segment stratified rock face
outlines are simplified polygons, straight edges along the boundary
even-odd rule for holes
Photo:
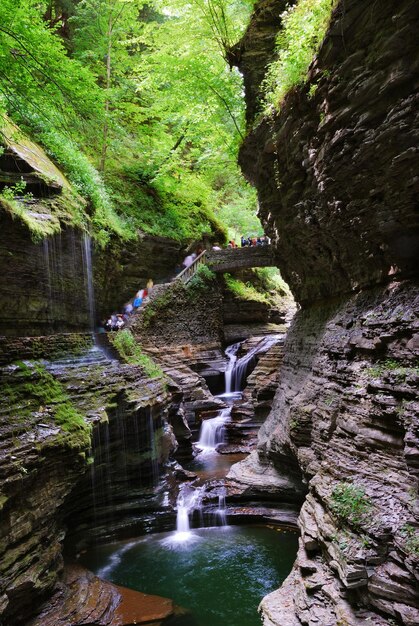
[[[0,440],[0,540],[0,622],[6,626],[15,626],[26,621],[54,589],[62,573],[62,545],[67,523],[75,534],[78,524],[84,524],[84,530],[101,536],[101,524],[111,520],[107,532],[127,523],[130,515],[137,517],[149,504],[143,499],[157,479],[161,465],[166,461],[174,445],[173,436],[164,421],[168,396],[166,388],[161,379],[149,380],[140,367],[108,359],[95,347],[81,356],[48,362],[9,364],[0,368],[0,383],[2,391]]]
[[[143,345],[152,347],[184,346],[186,351],[190,345],[205,345],[220,346],[222,338],[223,325],[222,312],[222,291],[215,278],[207,282],[198,278],[195,284],[192,279],[186,286],[180,281],[171,284],[159,285],[153,288],[150,300],[145,307],[140,308],[130,323],[131,329]]]
[[[241,150],[240,161],[245,174],[258,188],[261,218],[276,247],[279,265],[297,300],[304,303],[380,282],[390,275],[408,275],[417,270],[419,249],[418,202],[419,183],[418,174],[419,164],[418,95],[415,90],[419,75],[419,56],[417,46],[417,25],[419,7],[416,1],[387,2],[381,7],[358,0],[338,2],[330,28],[306,85],[289,93],[276,116],[265,120],[248,136]]]
[[[300,513],[301,544],[294,573],[279,591],[264,600],[264,610],[270,617],[266,624],[305,624],[311,615],[317,615],[321,624],[336,624],[345,617],[347,624],[362,624],[369,608],[395,618],[403,624],[411,626],[419,622],[419,599],[415,574],[418,565],[417,536],[415,545],[415,530],[418,526],[417,481],[419,470],[417,385],[419,380],[417,355],[418,347],[419,292],[416,286],[407,282],[373,290],[328,306],[315,306],[298,313],[287,338],[281,384],[270,416],[261,429],[259,440],[259,456],[266,465],[266,458],[279,470],[286,471],[292,457],[297,462],[310,485],[310,491]],[[387,620],[372,615],[370,623],[387,624]],[[347,499],[348,507],[342,505],[339,493]]]
[[[97,314],[101,316],[109,316],[109,313],[115,310],[122,310],[123,304],[134,297],[138,290],[145,288],[150,278],[156,283],[163,283],[172,278],[176,264],[181,260],[181,243],[169,239],[140,233],[135,241],[122,242],[118,240],[112,241],[106,249],[94,249],[93,260],[95,278]]]
[[[0,334],[6,336],[25,336],[42,335],[57,332],[75,332],[87,330],[92,326],[88,287],[89,272],[90,239],[79,231],[69,228],[56,235],[47,238],[41,243],[33,243],[27,229],[21,223],[14,221],[6,214],[0,212],[0,263],[3,270],[0,276]]]
[[[324,626],[398,623],[410,626],[419,623],[419,599],[417,587],[419,528],[417,497],[419,434],[417,394],[419,339],[417,323],[419,302],[417,283],[418,257],[418,97],[419,57],[417,45],[418,3],[410,0],[377,4],[348,0],[337,4],[328,33],[311,71],[308,83],[291,91],[273,118],[263,120],[248,136],[239,156],[246,175],[258,187],[261,215],[267,234],[273,239],[281,271],[303,309],[297,313],[287,337],[279,387],[271,413],[260,432],[257,453],[252,453],[252,462],[232,470],[231,477],[247,486],[261,479],[264,470],[286,477],[301,471],[309,491],[300,514],[301,542],[295,568],[281,589],[263,599],[262,613],[265,626],[296,626],[318,624]]]

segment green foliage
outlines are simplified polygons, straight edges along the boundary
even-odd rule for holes
[[[411,525],[406,523],[401,530],[401,534],[404,539],[404,545],[407,552],[415,557],[419,557],[419,530]]]
[[[299,0],[295,5],[287,8],[281,15],[283,25],[283,29],[279,34],[277,39],[278,59],[271,64],[265,80],[265,96],[268,109],[277,108],[287,92],[295,85],[304,82],[308,68],[322,41],[326,32],[335,0]]]
[[[19,407],[19,412],[22,417],[28,416],[34,411],[47,409],[56,424],[69,434],[70,438],[64,440],[69,445],[86,447],[90,442],[90,435],[91,427],[84,421],[83,417],[75,408],[60,382],[49,373],[41,363],[34,363],[29,366],[25,363],[19,361],[17,375],[21,377],[21,382],[18,378],[13,386],[9,385],[2,389],[3,397],[6,402]]]
[[[238,298],[244,300],[251,300],[265,303],[272,306],[279,305],[283,296],[290,297],[290,293],[288,285],[284,282],[277,268],[256,268],[250,271],[250,280],[244,282],[228,274],[224,274],[227,288]]]
[[[128,363],[135,365],[139,365],[147,376],[151,378],[163,377],[165,376],[163,370],[147,355],[143,352],[140,345],[136,340],[131,331],[127,329],[124,329],[114,334],[109,335],[112,343],[118,351],[121,357]]]
[[[131,238],[135,237],[135,232],[123,218],[116,214],[110,195],[99,173],[86,156],[72,140],[64,140],[62,135],[53,130],[40,132],[39,136],[51,157],[62,167],[68,178],[80,195],[88,200],[93,209],[92,225],[95,238],[102,244],[106,244],[110,233],[114,232],[123,238]]]
[[[237,298],[243,300],[247,300],[259,302],[268,303],[268,299],[266,294],[258,291],[250,282],[246,283],[233,277],[229,274],[224,274],[225,282],[228,290]]]
[[[243,180],[236,164],[236,157],[244,126],[244,111],[241,76],[226,66],[227,48],[243,34],[253,3],[249,0],[195,0],[191,3],[181,0],[145,2],[141,0],[60,0],[53,3],[31,0],[4,0],[0,5],[0,115],[7,113],[35,139],[43,145],[87,203],[85,214],[76,213],[66,216],[91,230],[94,237],[104,246],[113,232],[124,238],[135,237],[138,229],[187,242],[208,233],[223,241],[226,236],[224,225],[259,234],[260,226],[255,215],[255,193]],[[24,211],[12,206],[14,214],[26,220]],[[40,229],[35,236],[46,236]]]
[[[205,293],[209,288],[216,278],[216,274],[206,265],[202,264],[197,270],[193,277],[189,281],[187,284],[187,294],[194,296],[200,293]]]
[[[263,292],[273,292],[282,296],[290,296],[291,294],[288,284],[284,281],[278,268],[274,267],[265,267],[263,268],[255,268],[253,272],[254,276],[254,283],[257,288]]]
[[[419,367],[416,363],[412,366],[403,366],[397,361],[393,359],[387,359],[381,362],[378,362],[372,367],[366,369],[365,372],[368,376],[375,378],[380,378],[386,375],[393,375],[399,382],[403,382],[409,374],[418,375],[419,373]]]
[[[366,515],[372,510],[372,504],[370,500],[366,495],[363,489],[349,482],[344,483],[339,483],[333,490],[331,498],[331,510],[341,521],[349,523],[358,528],[365,519]]]

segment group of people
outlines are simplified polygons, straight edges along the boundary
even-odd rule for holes
[[[255,237],[251,237],[245,238],[242,234],[241,239],[241,247],[253,246],[268,245],[269,245],[270,241],[268,237],[267,236]]]
[[[116,331],[122,329],[131,315],[136,311],[149,296],[153,286],[153,280],[150,278],[147,283],[146,287],[139,290],[132,299],[125,304],[122,313],[113,313],[108,320],[103,324],[106,331]]]
[[[246,238],[243,236],[241,236],[241,247],[265,245],[269,245],[270,241],[267,236],[255,237],[250,237]],[[203,247],[199,246],[195,251],[189,253],[184,259],[181,268],[179,265],[176,270],[176,274],[192,265],[197,257],[203,252]],[[231,249],[232,248],[237,248],[239,247],[236,242],[232,238],[228,243],[226,247]],[[218,251],[222,249],[219,243],[214,243],[211,250]]]
[[[103,324],[105,331],[116,331],[122,329],[133,312],[135,312],[149,296],[153,285],[153,281],[150,277],[145,288],[138,291],[133,298],[126,303],[122,313],[113,313]],[[241,247],[251,246],[268,245],[270,242],[268,236],[256,237],[247,237],[241,236]],[[195,251],[188,254],[183,261],[182,267],[176,267],[176,274],[192,265],[195,260],[203,251],[203,247],[198,247]],[[227,248],[237,248],[239,247],[234,240],[230,240],[227,245]],[[220,244],[216,243],[211,248],[216,251],[221,249]]]

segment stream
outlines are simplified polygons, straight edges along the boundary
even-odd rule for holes
[[[176,504],[176,530],[168,533],[155,533],[132,540],[94,546],[81,556],[82,563],[100,577],[119,585],[143,592],[171,598],[181,611],[167,623],[179,626],[261,626],[257,608],[264,596],[278,587],[288,575],[294,562],[298,541],[297,534],[272,525],[229,525],[225,497],[225,490],[221,481],[217,501],[206,510],[203,501],[207,487],[213,480],[222,481],[232,464],[244,458],[245,454],[219,454],[216,447],[225,442],[225,424],[230,420],[233,404],[241,401],[241,391],[246,383],[246,378],[255,365],[259,351],[266,350],[277,341],[274,336],[264,338],[242,358],[236,358],[241,344],[230,345],[225,352],[228,360],[225,376],[226,392],[218,396],[227,405],[214,417],[202,421],[198,442],[194,443],[198,454],[186,467],[198,477],[191,483],[181,483]]]

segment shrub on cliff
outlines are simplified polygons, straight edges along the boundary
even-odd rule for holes
[[[331,510],[337,516],[340,521],[349,523],[358,528],[366,518],[367,514],[371,512],[372,507],[372,503],[363,489],[349,482],[341,482],[333,489],[331,497]]]
[[[299,0],[296,5],[288,7],[281,15],[283,27],[277,38],[277,48],[278,58],[270,66],[265,81],[265,97],[268,109],[276,108],[289,90],[294,86],[304,81],[310,64],[320,45],[327,30],[335,0]]]
[[[122,359],[128,363],[135,365],[139,365],[147,376],[151,378],[163,377],[165,376],[163,370],[147,355],[143,351],[141,347],[129,329],[124,329],[114,334],[110,334],[109,336],[112,343],[118,351]]]

